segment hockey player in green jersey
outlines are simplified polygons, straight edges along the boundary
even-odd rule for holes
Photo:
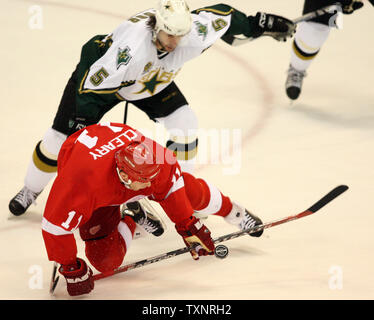
[[[289,20],[276,15],[260,12],[250,17],[226,4],[215,5],[191,11],[184,0],[159,0],[156,9],[151,9],[135,15],[118,26],[111,34],[95,36],[83,46],[80,60],[65,89],[53,123],[35,149],[27,170],[23,189],[9,202],[9,209],[15,215],[22,215],[54,176],[57,169],[57,157],[62,144],[69,135],[88,125],[97,123],[109,110],[122,101],[128,101],[147,114],[149,118],[165,126],[170,134],[170,138],[165,145],[176,154],[183,171],[192,172],[198,144],[197,129],[197,117],[174,80],[184,63],[198,56],[221,38],[225,40],[236,35],[241,35],[248,38],[256,38],[266,35],[278,40],[284,40],[292,36],[296,26]]]

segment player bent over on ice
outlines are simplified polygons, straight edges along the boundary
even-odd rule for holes
[[[198,121],[197,116],[184,95],[174,80],[186,62],[198,57],[220,39],[227,41],[236,35],[242,35],[247,38],[254,39],[264,36],[270,36],[277,40],[284,40],[292,36],[295,30],[295,25],[287,19],[276,15],[260,12],[253,15],[248,15],[226,4],[218,4],[190,11],[185,0],[158,0],[156,8],[143,11],[120,24],[111,34],[94,36],[82,47],[80,60],[66,86],[52,126],[46,132],[43,138],[35,147],[24,178],[24,187],[9,201],[9,211],[16,216],[22,215],[37,198],[42,191],[55,176],[57,169],[57,158],[62,144],[69,135],[88,125],[98,123],[107,112],[123,101],[128,101],[147,114],[150,119],[163,125],[170,135],[165,146],[176,153],[182,171],[192,173],[195,165],[198,142]],[[227,81],[234,83],[235,78]],[[218,68],[224,68],[220,63]]]
[[[262,223],[260,219],[224,195],[214,186],[188,173],[183,173],[173,152],[163,147],[134,129],[124,124],[109,123],[91,125],[69,136],[62,146],[58,159],[58,174],[51,189],[47,202],[42,223],[42,232],[49,260],[55,261],[61,265],[59,271],[66,279],[68,293],[73,296],[89,293],[94,287],[93,272],[83,259],[77,257],[77,247],[73,232],[78,229],[81,237],[85,244],[85,254],[87,259],[95,269],[103,273],[111,272],[120,266],[135,234],[135,230],[140,227],[156,236],[162,235],[163,229],[161,222],[142,208],[138,201],[146,197],[159,203],[175,226],[176,230],[190,249],[193,259],[198,260],[200,256],[213,254],[215,247],[209,230],[193,213],[221,215],[228,223],[236,225],[242,230]],[[125,203],[128,209],[121,213],[120,206]],[[250,235],[258,237],[262,234],[262,230]]]

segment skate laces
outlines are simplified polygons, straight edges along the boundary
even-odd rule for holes
[[[30,190],[26,187],[23,187],[21,191],[17,194],[14,200],[23,205],[21,206],[27,207],[34,203],[39,193],[36,193]]]
[[[288,86],[295,85],[299,87],[300,87],[304,77],[306,76],[306,72],[304,71],[300,71],[291,66],[290,66],[288,70],[287,85]]]
[[[145,216],[141,217],[137,223],[143,227],[147,232],[152,233],[157,230],[159,226],[151,219],[150,219],[149,215],[147,218],[147,213]]]
[[[149,212],[145,211],[138,203],[136,205],[130,206],[132,207],[126,210],[128,210],[133,213],[133,215],[134,221],[149,233],[152,233],[157,230],[159,226],[157,224],[152,218],[152,216]]]
[[[256,225],[256,220],[247,212],[246,212],[242,221],[240,224],[240,228],[243,230],[247,229],[252,228]]]

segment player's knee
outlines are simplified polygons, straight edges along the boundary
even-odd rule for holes
[[[310,60],[314,58],[318,53],[321,47],[327,39],[330,32],[330,27],[323,24],[312,22],[302,22],[299,27],[294,39],[292,50],[300,59],[305,60]]]
[[[126,248],[117,230],[114,231],[114,232],[102,239],[90,240],[85,241],[85,250],[86,256],[89,261],[98,271],[103,273],[112,271],[120,266],[124,258],[126,252]]]
[[[45,134],[42,140],[36,145],[33,155],[33,161],[36,167],[43,172],[51,173],[57,171],[57,159],[59,151],[61,147],[67,136],[51,128],[49,128]]]
[[[86,257],[90,262],[98,271],[103,273],[112,271],[121,265],[132,240],[136,226],[135,222],[129,217],[126,217],[120,221],[117,228],[108,235],[102,238],[94,239],[85,241],[86,248],[85,249]]]
[[[198,122],[197,117],[193,110],[187,105],[181,107],[175,111],[170,115],[160,120],[168,131],[170,135],[169,139],[166,144],[166,147],[174,152],[178,160],[183,161],[188,161],[192,160],[196,157],[198,144],[198,135],[197,137]]]

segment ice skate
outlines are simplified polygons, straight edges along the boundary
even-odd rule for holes
[[[231,211],[224,219],[229,223],[237,226],[240,230],[244,230],[262,224],[262,223],[261,219],[256,216],[240,205],[234,202],[233,203],[233,207]],[[260,237],[264,231],[262,230],[259,231],[254,233],[249,234],[254,237]]]
[[[306,75],[306,71],[299,71],[290,65],[288,70],[288,74],[286,82],[286,92],[288,97],[292,100],[296,100],[299,96],[301,92],[303,80]]]
[[[139,202],[135,201],[136,202],[127,203],[122,210],[122,215],[130,215],[138,226],[139,226],[147,232],[152,234],[157,237],[163,234],[164,230],[164,227],[161,220],[151,213],[143,208]],[[141,231],[138,236],[142,236]]]
[[[35,202],[36,198],[39,196],[40,192],[36,193],[32,191],[25,186],[17,194],[14,198],[12,198],[9,204],[9,209],[13,215],[18,216],[24,214],[31,204]]]

